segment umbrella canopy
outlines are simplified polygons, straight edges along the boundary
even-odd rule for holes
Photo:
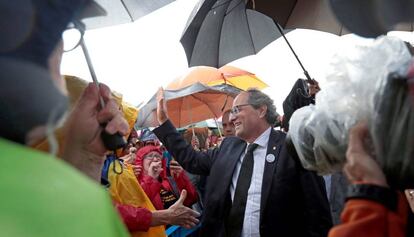
[[[228,85],[232,86],[241,90],[246,90],[251,87],[263,89],[269,86],[258,78],[255,74],[245,71],[233,66],[226,65],[218,69],[216,68],[205,66],[201,66],[190,68],[187,74],[175,80],[169,84],[166,88],[172,90],[176,90],[193,84],[197,82],[210,86],[219,86]]]
[[[385,1],[335,0],[274,0],[270,1],[262,0],[252,0],[247,3],[247,7],[263,13],[278,22],[282,27],[290,29],[299,28],[319,30],[339,35],[347,34],[351,31],[362,35],[378,35],[381,31],[383,34],[387,24],[389,32],[391,26],[398,22],[403,22],[402,19],[409,20],[410,23],[414,18],[409,17],[414,5],[402,0]],[[402,31],[413,31],[413,23],[395,25],[394,29]],[[405,2],[406,6],[401,7],[401,2]]]
[[[330,0],[333,11],[338,19],[350,30],[354,33],[364,37],[376,37],[380,35],[385,34],[389,31],[393,30],[406,31],[413,31],[413,24],[414,16],[413,12],[414,8],[414,1],[410,0],[377,1],[342,0]]]
[[[198,83],[196,83],[178,90],[164,90],[164,96],[168,110],[169,118],[176,127],[181,127],[211,118],[217,118],[221,116],[222,112],[232,107],[233,99],[237,94],[230,91],[220,90]],[[140,109],[135,127],[139,128],[146,127],[154,127],[159,125],[156,119],[157,98],[155,94],[147,104]]]
[[[132,22],[162,7],[174,1],[175,0],[109,0],[94,0],[107,11],[107,15],[94,18],[84,19],[83,21],[87,29],[91,29],[104,27],[127,23]]]
[[[247,2],[247,7],[260,12],[270,17],[280,24],[284,29],[291,29],[300,28],[318,30],[340,35],[350,33],[345,29],[344,29],[342,24],[338,22],[331,10],[330,5],[328,0],[274,0],[270,1],[262,0],[252,0]]]
[[[198,5],[190,16],[187,26],[180,41],[184,48],[190,66],[197,66],[202,65],[206,66],[219,67],[224,65],[236,59],[249,55],[255,54],[268,44],[281,36],[275,24],[272,19],[258,12],[246,8],[244,0],[205,0]]]

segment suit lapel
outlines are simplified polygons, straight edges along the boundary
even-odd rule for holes
[[[262,217],[264,209],[265,211],[267,201],[272,184],[273,178],[277,164],[279,159],[279,155],[283,145],[284,140],[282,136],[278,135],[276,131],[272,129],[270,134],[266,156],[265,166],[264,171],[262,183],[261,202],[261,208],[260,212]],[[268,159],[268,157],[273,155],[275,158],[273,162],[268,162],[272,159]]]
[[[231,155],[228,157],[223,157],[224,159],[228,159],[223,168],[223,181],[225,189],[223,190],[229,191],[232,180],[233,174],[236,167],[236,165],[242,154],[245,151],[247,143],[243,142],[238,143],[236,146],[232,151]]]

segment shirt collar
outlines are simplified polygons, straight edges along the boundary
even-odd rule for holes
[[[253,143],[255,143],[259,145],[261,147],[267,147],[268,145],[269,138],[272,127],[270,127],[264,131]]]

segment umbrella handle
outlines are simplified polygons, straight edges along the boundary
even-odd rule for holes
[[[290,43],[286,37],[278,22],[274,21],[275,25],[276,25],[279,32],[282,36],[287,44],[291,51],[294,55],[297,61],[302,69],[304,74],[306,77],[308,81],[308,82],[312,84],[312,79],[308,72],[307,71],[304,67],[302,63],[294,50],[290,44]]]
[[[216,125],[217,126],[220,138],[223,138],[220,128],[219,124],[218,123],[216,118],[214,118]]]
[[[119,133],[113,134],[109,134],[103,129],[102,134],[101,132],[101,137],[105,147],[109,150],[114,151],[125,146],[126,142],[123,136]],[[98,88],[99,90],[99,83],[96,76],[86,45],[82,37],[80,43],[91,75],[93,81]],[[99,97],[100,103],[102,110],[105,106],[105,104],[102,97],[100,96]],[[104,128],[105,128],[106,124],[105,124],[100,125]]]

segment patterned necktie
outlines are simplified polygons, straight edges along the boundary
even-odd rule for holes
[[[251,179],[253,171],[254,163],[253,155],[253,151],[257,148],[258,144],[252,143],[248,147],[241,166],[240,172],[238,177],[237,184],[235,191],[234,198],[227,221],[227,233],[229,237],[240,237],[244,220],[245,208],[246,207],[248,191],[251,183]]]

